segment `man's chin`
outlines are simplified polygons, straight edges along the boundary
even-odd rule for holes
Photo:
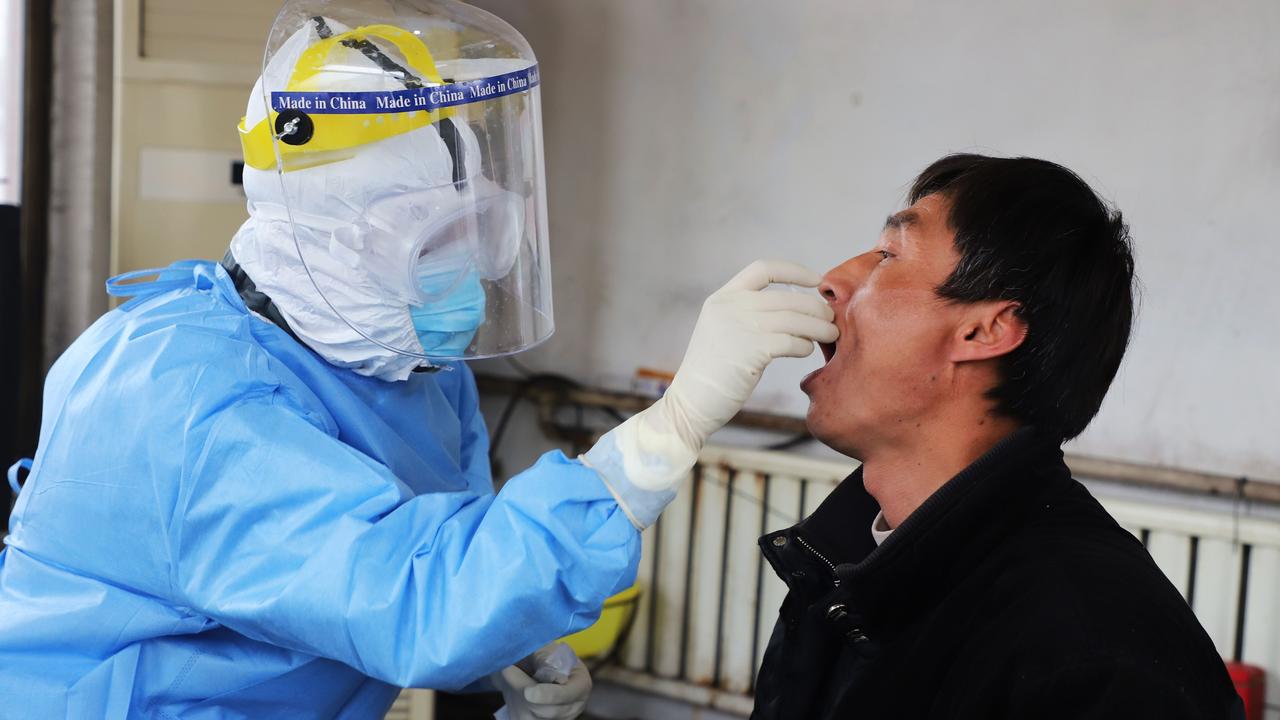
[[[811,396],[810,401],[805,420],[807,430],[814,438],[823,443],[830,445],[827,439],[829,431],[830,418],[827,414],[823,412],[819,403]]]
[[[852,418],[844,415],[850,408],[839,408],[836,415],[824,408],[819,397],[815,394],[810,397],[810,403],[806,416],[806,428],[812,437],[834,451],[861,461],[855,438],[859,433],[850,421]]]

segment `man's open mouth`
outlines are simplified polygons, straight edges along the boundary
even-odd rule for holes
[[[836,343],[817,343],[824,357],[824,363],[829,363],[836,351]]]

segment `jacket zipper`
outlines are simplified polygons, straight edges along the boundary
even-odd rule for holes
[[[840,586],[840,580],[836,572],[835,565],[815,549],[799,535],[797,533],[796,539],[803,547],[829,567],[836,588]]]

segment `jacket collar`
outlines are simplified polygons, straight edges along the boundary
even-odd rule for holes
[[[942,597],[948,588],[958,582],[1025,518],[1041,496],[1071,479],[1058,441],[1027,427],[1010,435],[936,491],[878,547],[870,536],[870,526],[880,506],[864,487],[861,467],[839,485],[812,515],[794,527],[761,539],[766,555],[785,580],[790,573],[783,568],[801,560],[796,551],[777,552],[782,545],[771,540],[778,536],[797,537],[807,542],[832,563],[840,587],[825,600],[847,602],[858,609],[862,623],[883,628],[904,622]]]

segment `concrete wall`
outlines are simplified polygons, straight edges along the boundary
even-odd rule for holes
[[[900,207],[908,184],[919,170],[944,153],[962,150],[1041,156],[1072,167],[1123,210],[1133,229],[1144,292],[1142,313],[1127,361],[1098,419],[1073,449],[1088,454],[1280,480],[1280,378],[1280,297],[1275,280],[1280,274],[1280,43],[1280,5],[1271,0],[1227,0],[1221,3],[1090,0],[1068,4],[987,0],[972,3],[722,0],[476,0],[526,32],[542,63],[558,335],[522,360],[525,364],[607,384],[623,384],[638,365],[675,369],[703,297],[754,257],[783,256],[823,270],[872,245],[885,215]],[[801,415],[806,401],[795,385],[816,361],[781,361],[768,371],[755,398],[755,406]]]

